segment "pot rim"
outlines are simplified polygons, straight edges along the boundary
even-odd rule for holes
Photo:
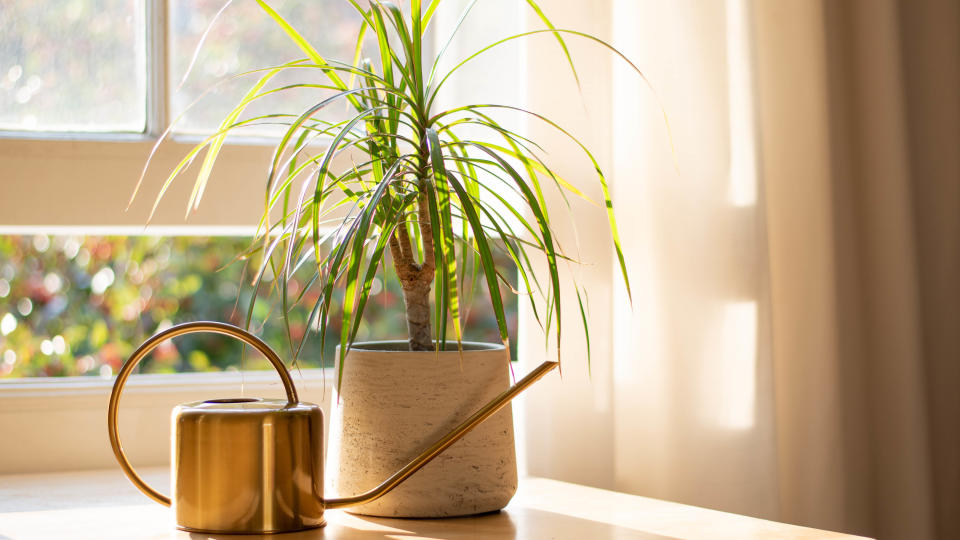
[[[374,352],[391,354],[414,353],[418,354],[427,353],[435,353],[435,351],[413,351],[409,350],[409,340],[376,340],[374,341],[366,341],[354,342],[349,350],[356,350],[366,352]],[[463,351],[468,352],[502,351],[506,349],[505,344],[467,341],[462,341]],[[443,354],[458,353],[457,344],[455,340],[447,340],[446,349],[439,352]],[[338,344],[336,348],[339,353],[340,346]]]

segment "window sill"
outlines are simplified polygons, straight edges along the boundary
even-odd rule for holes
[[[106,432],[106,413],[113,379],[71,377],[56,380],[37,378],[0,381],[0,433],[7,442],[0,464],[0,474],[92,469],[110,467],[115,463]],[[283,399],[284,391],[277,375],[270,371],[257,372],[229,372],[162,375],[134,375],[129,381],[121,403],[120,420],[121,437],[126,451],[137,466],[164,465],[169,461],[170,411],[176,404],[204,399],[231,397],[241,395]],[[330,370],[308,369],[291,372],[302,401],[316,402],[327,412],[333,375]]]
[[[132,375],[126,386],[125,395],[142,395],[159,392],[165,393],[198,390],[211,390],[216,391],[233,389],[240,385],[245,385],[250,389],[268,389],[281,384],[278,376],[271,370],[258,371],[247,371],[205,372],[170,374],[144,374]],[[61,397],[110,394],[115,378],[77,376],[48,378],[36,377],[0,380],[0,404],[15,404],[17,400],[34,397]],[[332,375],[330,369],[304,369],[291,371],[296,384],[321,384]]]

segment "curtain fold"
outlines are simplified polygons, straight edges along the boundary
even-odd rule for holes
[[[907,146],[910,156],[909,162],[920,312],[920,334],[925,381],[926,415],[930,433],[929,437],[935,529],[939,538],[960,538],[960,418],[960,306],[960,4],[948,0],[897,4],[901,42],[901,61],[904,84],[904,101],[910,113],[906,117]]]
[[[781,508],[785,520],[892,538],[953,538],[957,536],[956,499],[960,481],[956,472],[958,407],[951,391],[960,381],[955,367],[960,359],[954,336],[958,333],[957,261],[960,239],[955,217],[960,209],[956,155],[957,105],[958,9],[944,2],[811,2],[807,18],[797,17],[797,7],[756,1],[757,42],[768,228],[770,241],[773,329]],[[822,49],[810,52],[810,41],[822,43]],[[945,151],[952,136],[953,152]],[[822,27],[822,40],[813,36]]]

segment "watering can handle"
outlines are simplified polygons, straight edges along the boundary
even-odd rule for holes
[[[142,359],[165,340],[186,334],[200,332],[218,333],[240,339],[262,353],[271,363],[280,375],[289,403],[294,404],[298,402],[298,396],[292,380],[283,362],[273,350],[258,337],[243,329],[226,323],[211,321],[196,321],[177,325],[156,334],[143,343],[131,356],[119,371],[111,393],[108,410],[108,428],[111,445],[116,458],[124,472],[134,485],[150,498],[166,506],[171,506],[170,498],[153,489],[136,473],[126,456],[120,443],[117,420],[119,403],[122,391],[129,376]]]

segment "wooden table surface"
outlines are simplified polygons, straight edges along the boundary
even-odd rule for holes
[[[328,526],[307,532],[265,536],[246,535],[242,536],[192,534],[174,529],[169,509],[151,501],[137,491],[117,470],[0,476],[0,540],[53,539],[161,539],[202,540],[211,538],[292,540],[311,539],[468,539],[480,538],[583,539],[653,539],[676,538],[703,539],[850,539],[859,537],[779,523],[540,478],[524,478],[517,495],[504,511],[474,517],[430,520],[410,519],[384,519],[353,515],[340,511],[327,511]],[[168,479],[166,470],[146,469],[143,475],[153,485],[167,485]]]

